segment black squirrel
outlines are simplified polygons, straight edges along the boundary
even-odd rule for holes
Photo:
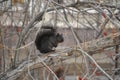
[[[56,32],[56,28],[55,28],[51,26],[42,26],[41,31],[40,29],[40,33],[39,31],[36,37],[35,42],[36,47],[40,52],[44,54],[45,53],[51,52],[56,50],[52,49],[55,48],[59,45],[57,44],[60,43],[64,41],[63,35]]]

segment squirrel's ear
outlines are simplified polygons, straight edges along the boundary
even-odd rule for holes
[[[59,36],[61,34],[57,33],[56,36]]]

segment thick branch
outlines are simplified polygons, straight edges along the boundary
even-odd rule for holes
[[[120,33],[115,33],[117,34],[112,34],[105,37],[101,38],[91,41],[83,43],[82,44],[83,50],[88,51],[86,52],[91,52],[96,51],[107,48],[112,47],[116,45],[120,45]]]

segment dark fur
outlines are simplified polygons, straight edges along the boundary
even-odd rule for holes
[[[35,42],[37,49],[42,53],[47,53],[53,51],[54,51],[53,48],[58,46],[58,43],[60,43],[64,41],[63,36],[62,34],[57,33],[55,28],[47,26],[43,26],[40,32],[37,34]]]

